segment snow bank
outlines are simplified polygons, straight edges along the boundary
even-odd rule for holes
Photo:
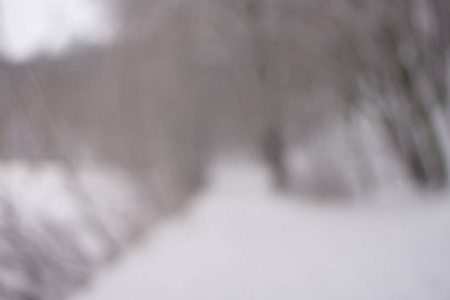
[[[154,212],[144,210],[147,206],[139,197],[136,186],[125,172],[103,166],[88,164],[77,164],[77,172],[70,172],[62,163],[50,162],[34,165],[21,161],[13,161],[0,164],[0,197],[10,202],[25,226],[39,230],[43,229],[44,224],[48,223],[72,232],[72,238],[89,258],[97,262],[104,260],[107,252],[111,250],[96,232],[98,228],[92,226],[99,226],[118,244],[125,244],[136,229],[136,228],[147,222],[142,218],[154,216]]]
[[[91,288],[75,296],[73,300],[97,300],[128,299],[139,300],[156,299],[160,300],[171,299],[309,299],[313,300],[324,299],[392,300],[405,299],[447,299],[450,294],[450,208],[448,204],[416,205],[405,210],[329,207],[301,204],[288,196],[276,195],[267,190],[267,174],[257,166],[236,163],[218,167],[213,174],[210,188],[199,195],[195,206],[184,216],[170,220],[141,247],[134,250],[117,265],[112,266],[101,275]]]

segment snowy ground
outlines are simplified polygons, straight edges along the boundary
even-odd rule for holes
[[[276,195],[267,190],[267,179],[263,171],[254,166],[231,165],[219,168],[208,190],[199,195],[194,205],[180,217],[168,220],[139,247],[134,249],[118,263],[106,269],[89,288],[74,296],[73,300],[224,299],[230,300],[245,299],[302,299],[306,300],[333,299],[381,300],[418,299],[450,299],[450,205],[444,202],[417,205],[407,208],[345,207],[317,206],[294,200],[289,196]]]

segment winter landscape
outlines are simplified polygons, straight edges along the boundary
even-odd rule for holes
[[[445,300],[450,298],[450,97],[450,4],[443,0],[127,0],[0,0],[0,300],[30,300],[265,299]]]

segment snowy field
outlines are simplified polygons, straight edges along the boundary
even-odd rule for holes
[[[209,187],[195,199],[195,204],[181,216],[168,220],[139,246],[133,249],[118,263],[106,268],[87,289],[75,296],[72,300],[225,299],[229,300],[246,299],[354,299],[363,300],[434,299],[450,299],[450,207],[448,203],[426,199],[408,208],[320,206],[299,200],[287,195],[276,195],[267,190],[267,177],[261,168],[250,165],[228,165],[217,169]],[[393,197],[406,197],[399,195],[389,195]]]

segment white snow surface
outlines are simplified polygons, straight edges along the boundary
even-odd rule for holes
[[[74,175],[66,169],[64,165],[56,162],[47,162],[37,165],[31,165],[24,161],[13,161],[0,163],[0,197],[2,201],[6,199],[14,206],[24,225],[30,228],[40,229],[45,222],[51,222],[72,232],[72,239],[78,242],[85,254],[94,261],[103,261],[105,254],[104,244],[93,234],[93,230],[87,221],[87,211],[95,217],[116,242],[123,243],[129,237],[130,233],[135,227],[135,221],[140,220],[142,210],[137,199],[136,188],[127,175],[119,170],[86,163],[77,163],[77,171]],[[148,216],[153,216],[149,211]]]
[[[441,199],[422,199],[421,204],[415,201],[409,207],[343,206],[321,206],[296,199],[292,196],[275,194],[268,189],[268,177],[264,170],[255,165],[235,163],[218,167],[208,188],[199,195],[192,206],[180,216],[169,219],[140,246],[131,250],[120,262],[105,269],[89,288],[74,296],[73,300],[117,300],[182,299],[186,300],[217,299],[232,300],[265,299],[269,300],[290,299],[316,300],[323,299],[388,300],[450,299],[450,205]],[[383,195],[383,197],[407,197],[403,195]]]

